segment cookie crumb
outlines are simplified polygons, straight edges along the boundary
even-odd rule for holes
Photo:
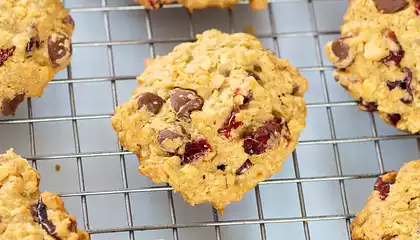
[[[56,172],[59,172],[61,169],[61,165],[60,164],[56,164],[55,167]]]

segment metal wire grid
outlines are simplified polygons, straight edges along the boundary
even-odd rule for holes
[[[179,240],[178,229],[182,228],[203,227],[214,227],[217,240],[222,240],[220,226],[245,225],[254,224],[260,227],[260,239],[267,239],[265,224],[278,223],[299,222],[303,224],[304,235],[307,240],[311,239],[308,223],[309,221],[346,220],[347,237],[350,238],[349,228],[350,220],[353,216],[349,211],[344,180],[370,178],[376,177],[385,170],[379,142],[385,140],[410,139],[416,139],[420,150],[419,135],[392,135],[378,136],[374,116],[370,114],[372,130],[372,136],[356,138],[337,138],[331,108],[357,105],[352,101],[346,101],[334,102],[330,101],[325,71],[332,70],[332,67],[324,65],[322,57],[322,48],[319,37],[322,34],[338,34],[338,32],[321,32],[317,30],[317,25],[314,4],[311,0],[286,0],[289,1],[304,1],[307,5],[313,31],[293,33],[275,33],[275,24],[272,4],[276,1],[271,1],[268,6],[271,29],[271,34],[257,36],[261,38],[272,39],[276,54],[280,55],[278,37],[312,36],[315,42],[317,59],[321,65],[317,66],[300,68],[301,72],[309,71],[319,73],[322,81],[322,86],[325,102],[308,104],[308,108],[326,108],[331,138],[316,140],[303,140],[298,143],[302,145],[309,145],[332,144],[337,172],[337,176],[301,177],[296,150],[292,153],[295,178],[279,179],[271,179],[259,184],[262,185],[289,183],[296,183],[298,192],[301,217],[279,218],[265,218],[263,214],[261,197],[259,185],[255,190],[258,218],[246,220],[231,220],[219,221],[217,212],[213,209],[213,221],[209,222],[183,223],[177,223],[172,190],[170,186],[160,186],[129,189],[128,185],[125,156],[131,154],[119,146],[119,151],[113,152],[81,152],[78,124],[79,120],[106,119],[110,118],[112,114],[82,115],[77,114],[73,84],[84,82],[110,82],[112,91],[113,107],[118,105],[116,85],[116,81],[130,80],[137,76],[116,76],[115,71],[114,55],[112,46],[122,45],[145,44],[149,45],[150,55],[155,58],[155,43],[176,43],[194,40],[195,34],[193,21],[190,13],[188,13],[190,38],[160,39],[154,38],[153,30],[151,22],[150,11],[145,9],[148,40],[113,41],[111,37],[109,11],[132,11],[145,10],[140,6],[109,7],[106,0],[101,0],[102,7],[88,8],[74,8],[69,10],[73,12],[102,12],[106,35],[106,42],[74,42],[73,47],[106,46],[111,77],[91,78],[73,78],[71,65],[67,69],[67,78],[53,81],[49,84],[67,84],[70,98],[71,116],[55,117],[33,117],[32,104],[31,99],[28,99],[28,118],[20,119],[0,119],[0,124],[12,124],[29,123],[30,149],[31,156],[26,157],[37,167],[37,160],[76,158],[80,192],[61,194],[62,197],[80,197],[85,228],[89,233],[94,234],[117,232],[129,232],[129,239],[135,239],[134,231],[145,230],[173,229],[173,240]],[[103,157],[105,156],[119,156],[122,175],[123,189],[115,189],[103,191],[86,191],[82,158],[87,157]],[[123,194],[125,201],[127,227],[99,229],[92,229],[90,225],[86,198],[91,195]],[[305,200],[302,188],[302,182],[338,181],[340,189],[344,214],[312,216],[307,216],[305,205]],[[34,123],[72,121],[75,154],[37,155],[36,148]],[[163,225],[134,225],[131,207],[130,194],[144,192],[160,192],[167,192],[169,204],[171,224]],[[344,175],[343,173],[338,144],[343,143],[355,143],[358,142],[374,142],[378,165],[380,172],[376,174],[362,174]],[[235,32],[233,21],[233,11],[228,8],[230,32]],[[178,8],[182,6],[174,4],[164,8]]]

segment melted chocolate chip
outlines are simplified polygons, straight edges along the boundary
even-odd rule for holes
[[[375,183],[374,188],[374,190],[378,191],[380,196],[381,201],[382,200],[385,200],[387,197],[389,193],[390,189],[390,185],[394,183],[395,183],[395,179],[392,179],[392,180],[388,182],[389,181],[384,181],[381,176],[380,176]]]
[[[361,97],[358,102],[359,106],[364,110],[369,112],[373,112],[377,111],[378,105],[376,102],[368,102],[364,101]]]
[[[175,110],[177,117],[178,117],[185,120],[189,120],[191,112],[202,109],[204,102],[201,97],[197,95],[194,91],[180,88],[176,88],[171,91],[170,99],[172,108]]]
[[[332,51],[335,56],[339,59],[339,61],[343,60],[347,58],[349,53],[349,49],[350,49],[348,45],[344,43],[341,39],[340,39],[333,41],[333,42],[331,46]]]
[[[244,134],[244,141],[243,146],[245,153],[252,155],[258,155],[264,153],[267,148],[271,146],[268,146],[269,139],[277,132],[280,133],[285,124],[282,119],[275,119],[269,122],[268,122],[261,127],[252,132],[248,132]]]
[[[387,65],[388,65],[393,62],[396,66],[400,66],[400,63],[405,54],[405,53],[394,32],[390,30],[389,30],[387,31],[386,31],[385,35],[390,39],[398,46],[398,50],[394,51],[390,51],[388,56],[382,59],[381,62]]]
[[[407,4],[408,4],[406,0],[374,0],[376,7],[380,12],[387,13],[394,13],[399,11],[405,8]]]
[[[225,171],[226,167],[226,165],[225,164],[221,164],[217,166],[217,169],[223,171]]]
[[[254,66],[254,71],[258,72],[262,72],[262,70],[261,66],[257,65]]]
[[[211,151],[212,151],[212,149],[210,145],[207,141],[206,139],[200,139],[190,142],[188,142],[185,146],[185,150],[184,154],[180,156],[181,158],[181,165],[189,164],[195,162],[199,160],[204,156],[206,152]]]
[[[237,109],[233,109],[230,114],[230,115],[225,121],[222,128],[221,128],[216,131],[220,134],[222,134],[227,138],[231,137],[230,136],[230,133],[232,129],[235,129],[242,125],[243,125],[243,123],[238,121],[236,121],[236,114],[240,111]]]
[[[145,93],[141,93],[137,98],[137,101],[139,109],[140,109],[144,106],[146,106],[149,111],[155,114],[157,114],[158,113],[165,102],[165,100],[164,100],[156,94],[148,92],[143,92]]]
[[[13,56],[13,54],[16,48],[14,45],[13,47],[12,47],[8,49],[0,49],[0,66],[4,65],[4,61],[5,63],[9,57]]]
[[[166,151],[170,153],[175,153],[177,149],[168,149],[164,147],[163,142],[163,141],[167,139],[171,140],[173,139],[180,138],[184,137],[182,135],[170,130],[167,129],[159,131],[158,142],[162,148]]]
[[[48,39],[48,52],[51,62],[54,67],[60,67],[63,62],[67,61],[71,57],[72,53],[71,39],[67,36],[55,33],[53,33]]]
[[[236,171],[236,175],[240,175],[247,171],[253,164],[252,163],[249,159],[247,159],[240,168]]]
[[[11,100],[7,98],[3,100],[2,105],[2,114],[5,116],[13,115],[14,116],[17,109],[18,105],[24,101],[24,98],[25,94],[18,94]]]
[[[42,197],[40,197],[37,204],[31,206],[30,211],[33,217],[35,222],[39,223],[44,230],[51,236],[56,239],[61,239],[56,236],[56,227],[48,218],[46,205],[42,202]]]
[[[391,124],[395,126],[397,125],[397,124],[401,119],[401,115],[397,113],[395,114],[388,114],[388,118]]]

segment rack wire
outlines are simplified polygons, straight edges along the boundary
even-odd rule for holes
[[[373,114],[369,114],[372,136],[337,138],[337,124],[334,120],[333,108],[350,107],[357,105],[354,101],[331,101],[327,80],[329,73],[334,69],[323,60],[320,36],[325,35],[338,35],[339,31],[318,31],[317,19],[313,0],[280,0],[270,1],[268,8],[271,33],[257,36],[262,39],[272,40],[275,54],[281,56],[279,39],[285,37],[311,37],[316,47],[316,58],[320,65],[298,68],[303,73],[307,72],[319,74],[321,82],[324,101],[308,103],[308,109],[326,109],[330,138],[300,140],[299,146],[320,145],[332,145],[337,175],[308,176],[303,177],[298,159],[299,151],[293,151],[292,160],[295,176],[291,178],[274,178],[260,183],[255,190],[255,199],[258,218],[246,219],[220,220],[217,213],[213,208],[213,220],[189,223],[178,223],[174,203],[173,192],[170,186],[158,186],[130,188],[128,183],[126,157],[132,154],[118,146],[119,151],[82,151],[81,146],[79,125],[80,121],[87,121],[110,118],[113,113],[81,115],[77,113],[74,84],[103,82],[111,84],[112,100],[113,109],[119,104],[118,99],[117,82],[135,79],[136,75],[128,76],[122,76],[115,73],[115,59],[113,46],[126,45],[145,45],[149,47],[151,58],[156,56],[156,45],[162,43],[177,43],[194,40],[196,34],[191,13],[185,12],[188,16],[189,22],[189,36],[184,38],[170,38],[160,39],[155,37],[152,23],[151,12],[138,5],[122,6],[109,6],[106,0],[100,0],[101,7],[90,7],[70,8],[71,13],[102,13],[105,30],[106,41],[82,42],[73,42],[73,48],[92,47],[106,47],[110,77],[73,78],[71,64],[67,69],[67,77],[53,80],[50,85],[63,84],[68,86],[71,114],[68,116],[34,117],[32,100],[28,98],[28,118],[4,118],[0,120],[0,125],[28,124],[29,128],[30,156],[26,156],[36,168],[40,161],[63,159],[75,159],[77,168],[79,191],[60,194],[64,199],[74,197],[80,198],[82,213],[83,224],[85,228],[93,237],[104,234],[123,232],[128,233],[128,239],[136,239],[135,231],[158,230],[168,229],[172,231],[173,240],[181,239],[179,230],[187,228],[214,228],[216,240],[224,239],[221,233],[221,227],[241,225],[255,225],[259,227],[259,238],[263,240],[269,239],[266,228],[268,224],[285,223],[302,223],[304,240],[315,239],[311,233],[309,223],[319,221],[345,220],[345,233],[342,239],[350,239],[349,225],[351,220],[354,216],[354,212],[350,211],[345,181],[357,179],[374,179],[385,170],[380,142],[394,140],[417,140],[418,144],[420,137],[416,135],[400,134],[378,134],[376,119]],[[102,158],[116,155],[119,159],[123,188],[90,191],[86,189],[85,176],[83,162],[85,158]],[[74,148],[74,152],[67,154],[38,154],[36,150],[35,124],[47,122],[71,122]],[[293,217],[265,217],[264,213],[260,187],[269,186],[278,184],[296,184],[301,216]],[[91,228],[87,198],[91,196],[116,195],[121,193],[124,197],[124,206],[126,213],[126,226],[109,228]],[[343,214],[307,215],[307,204],[302,184],[313,182],[337,182],[339,185]],[[134,223],[131,196],[135,193],[151,193],[162,192],[167,194],[169,207],[170,223],[164,224],[139,225]],[[364,143],[374,143],[378,171],[370,174],[344,174],[342,160],[340,154],[339,144]],[[276,33],[273,5],[279,2],[305,2],[309,13],[312,31]],[[112,40],[109,13],[119,11],[145,11],[145,20],[148,38],[144,40]],[[233,9],[227,9],[229,18],[229,28],[232,33],[243,29],[235,29]],[[182,8],[179,4],[163,6],[165,8]],[[279,236],[273,239],[283,239]],[[106,239],[116,239],[114,236]]]

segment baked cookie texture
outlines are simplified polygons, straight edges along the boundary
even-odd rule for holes
[[[419,223],[420,215],[420,160],[416,160],[405,164],[398,173],[394,171],[386,173],[379,177],[374,186],[374,190],[372,194],[368,199],[365,208],[358,213],[351,226],[352,236],[352,240],[415,240],[420,239]]]
[[[26,160],[22,158],[11,150],[6,153],[0,155],[0,239],[15,240],[29,239],[38,240],[44,239],[47,240],[61,239],[76,240],[85,240],[89,239],[89,235],[85,232],[77,229],[76,217],[68,215],[64,207],[64,204],[60,197],[53,193],[47,192],[39,193],[39,187],[40,177],[36,170],[31,167]]]
[[[336,81],[347,89],[353,98],[357,99],[360,109],[368,111],[378,111],[383,120],[403,131],[414,133],[420,132],[420,87],[418,79],[420,75],[420,53],[419,49],[420,43],[420,3],[412,0],[351,0],[347,11],[344,17],[344,23],[341,27],[341,37],[326,44],[325,51],[329,59],[338,69],[334,74]]]
[[[191,11],[195,9],[201,9],[209,7],[229,8],[237,4],[241,0],[137,0],[138,3],[149,9],[158,9],[162,7],[162,5],[176,3],[178,3],[184,6]],[[253,10],[262,10],[266,8],[268,1],[266,0],[250,0],[250,4]]]
[[[168,56],[161,56],[150,62],[144,72],[137,79],[139,86],[127,102],[117,107],[111,121],[114,128],[117,132],[122,146],[135,153],[140,161],[139,171],[157,183],[167,182],[192,205],[205,202],[210,203],[221,212],[227,204],[241,200],[245,193],[255,187],[258,182],[265,180],[281,170],[281,165],[297,144],[299,134],[305,126],[306,106],[303,96],[307,88],[307,82],[287,60],[279,59],[271,52],[266,50],[256,37],[241,33],[229,35],[215,30],[209,30],[197,36],[197,42],[179,44]]]
[[[55,73],[66,67],[70,62],[72,52],[71,43],[71,38],[74,27],[74,22],[67,10],[64,9],[60,0],[38,0],[34,1],[24,0],[1,0],[0,5],[0,106],[0,110],[3,115],[14,115],[17,107],[25,98],[41,96],[44,88],[53,77]]]

